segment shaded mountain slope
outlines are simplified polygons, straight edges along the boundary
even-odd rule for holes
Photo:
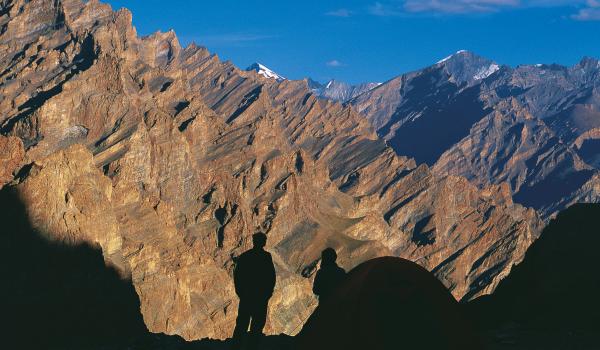
[[[43,232],[36,232],[30,225],[25,207],[14,188],[5,187],[0,192],[0,219],[2,226],[0,237],[2,248],[0,270],[4,281],[0,293],[5,321],[2,331],[4,345],[10,348],[28,349],[41,347],[51,349],[117,345],[133,342],[147,333],[139,308],[141,303],[130,281],[123,280],[116,269],[106,266],[100,249],[87,244],[67,245],[46,240]]]
[[[32,227],[29,215],[18,190],[9,186],[0,189],[0,220],[3,224],[0,230],[0,240],[2,249],[0,270],[4,282],[0,292],[5,320],[2,330],[4,346],[13,349],[78,349],[93,350],[97,349],[170,350],[201,349],[212,350],[227,349],[231,347],[230,340],[222,341],[207,339],[187,343],[182,337],[150,333],[146,328],[140,309],[140,301],[131,281],[103,258],[101,247],[85,243],[59,242],[49,240],[48,233],[39,231]],[[286,349],[291,347],[292,338],[284,336],[270,336],[262,340],[261,349]]]
[[[107,262],[132,281],[138,295],[144,322],[150,331],[181,335],[188,340],[206,337],[225,338],[231,334],[237,305],[231,275],[234,257],[250,247],[250,235],[260,229],[269,235],[268,248],[273,254],[279,280],[270,307],[267,333],[293,332],[316,305],[310,287],[321,249],[328,245],[337,248],[341,264],[347,269],[376,256],[393,255],[414,260],[432,272],[459,298],[467,299],[491,292],[537,237],[541,223],[534,211],[513,203],[505,185],[479,189],[460,176],[440,177],[411,158],[397,156],[353,108],[317,98],[303,81],[277,81],[237,68],[194,44],[182,49],[173,31],[138,38],[127,10],[116,11],[97,1],[41,1],[3,0],[0,21],[0,141],[11,149],[1,181],[19,190],[34,229],[46,233],[49,241],[98,244]]]
[[[386,139],[398,154],[411,156],[432,166],[433,172],[440,176],[457,175],[466,177],[480,187],[508,182],[517,202],[536,208],[545,219],[574,202],[598,202],[598,192],[597,144],[599,122],[598,85],[600,81],[600,64],[596,59],[587,58],[570,68],[554,65],[536,65],[513,68],[502,66],[466,51],[461,51],[427,68],[397,77],[357,97],[349,102],[369,118],[380,136]]]
[[[600,279],[595,268],[597,264],[597,253],[595,248],[599,242],[598,229],[600,205],[594,204],[576,204],[559,214],[544,230],[539,240],[534,243],[528,251],[523,262],[515,267],[507,279],[502,281],[493,295],[479,298],[468,305],[478,318],[480,327],[489,331],[500,344],[504,342],[517,344],[521,348],[592,348],[597,347],[600,319]]]

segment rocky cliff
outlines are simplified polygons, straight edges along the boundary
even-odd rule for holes
[[[336,247],[342,265],[348,269],[374,256],[395,255],[415,261],[432,271],[460,300],[491,292],[537,237],[541,223],[535,212],[512,202],[509,189],[504,183],[479,189],[460,176],[439,176],[424,164],[418,165],[413,159],[397,155],[354,108],[317,98],[303,81],[279,81],[237,68],[196,45],[181,47],[173,31],[140,38],[131,24],[131,13],[124,9],[116,11],[97,1],[0,0],[0,143],[2,147],[0,184],[12,188],[22,199],[33,227],[45,235],[44,239],[72,244],[87,243],[101,246],[105,262],[131,280],[140,299],[144,322],[151,331],[180,335],[187,339],[228,337],[232,331],[237,303],[231,277],[233,258],[250,247],[250,235],[260,229],[270,237],[266,248],[273,253],[278,279],[266,331],[294,333],[316,304],[309,285],[323,247]]]

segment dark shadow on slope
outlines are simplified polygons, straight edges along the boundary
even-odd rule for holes
[[[600,113],[597,109],[594,93],[594,88],[581,86],[580,88],[569,92],[563,92],[566,96],[547,107],[548,113],[555,111],[553,115],[546,117],[544,121],[556,134],[562,140],[568,144],[572,142],[584,133],[594,128],[600,127]]]
[[[384,257],[370,260],[358,266],[348,273],[347,277],[332,294],[329,302],[319,306],[307,321],[296,340],[297,350],[308,349],[348,350],[359,349],[377,350],[382,349],[480,349],[479,342],[469,323],[463,317],[461,307],[450,293],[434,275],[418,265],[403,259],[392,257]]]
[[[232,341],[204,340],[188,342],[178,336],[150,333],[145,326],[140,310],[140,300],[130,280],[122,278],[114,268],[106,266],[100,248],[85,244],[76,245],[50,241],[32,227],[26,209],[15,188],[5,186],[0,192],[0,274],[2,281],[0,286],[1,314],[3,320],[1,330],[1,349],[19,349],[138,350],[201,349],[230,350]],[[260,349],[289,349],[293,338],[287,336],[269,336],[262,340]]]
[[[551,349],[572,348],[597,348],[600,337],[600,277],[598,271],[598,248],[600,244],[600,204],[577,204],[562,212],[545,228],[540,237],[527,251],[524,261],[515,267],[507,278],[501,282],[494,294],[478,298],[467,305],[483,331],[491,334],[492,342],[510,342],[524,348],[530,347]]]
[[[464,87],[448,82],[446,74],[441,69],[433,69],[416,77],[412,80],[405,95],[403,104],[395,111],[389,122],[376,132],[382,137],[387,136],[392,130],[395,124],[417,111],[422,114],[412,120],[405,121],[400,128],[395,131],[395,135],[388,141],[397,154],[404,155],[415,158],[418,163],[425,163],[430,166],[434,164],[442,153],[469,134],[470,129],[474,123],[480,120],[490,112],[479,98],[480,89],[479,85],[467,88],[461,91]]]
[[[436,231],[435,226],[431,227],[429,225],[433,219],[433,215],[429,215],[424,218],[420,220],[415,224],[412,235],[411,240],[413,242],[418,246],[422,246],[429,245],[435,243],[436,236],[435,235]]]
[[[262,85],[256,87],[245,95],[244,96],[237,109],[227,118],[226,123],[232,123],[236,119],[252,105],[259,97],[262,90]]]
[[[84,348],[92,346],[129,343],[148,334],[141,315],[139,299],[131,283],[120,278],[116,270],[106,267],[100,249],[85,244],[69,245],[49,241],[43,238],[43,233],[35,231],[30,224],[25,207],[14,188],[6,187],[0,191],[0,264],[2,283],[0,294],[2,304],[3,332],[2,347],[7,349],[52,348]]]
[[[355,137],[351,137],[344,140],[344,143],[339,144],[340,151],[333,157],[329,163],[330,178],[336,180],[340,179],[344,174],[348,174],[369,164],[380,154],[385,151],[386,145],[382,139],[373,140],[365,139],[356,140]],[[348,190],[352,188],[352,184],[344,184],[344,189]]]
[[[596,169],[600,168],[600,139],[588,139],[583,142],[581,147],[577,151],[578,155],[588,164],[596,168]]]
[[[529,207],[539,209],[548,204],[558,202],[562,198],[567,197],[579,189],[594,175],[594,170],[572,170],[568,168],[568,164],[556,169],[542,180],[536,183],[532,186],[522,186],[520,190],[514,196],[514,201]]]

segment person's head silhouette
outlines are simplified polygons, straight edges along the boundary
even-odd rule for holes
[[[335,250],[332,248],[328,247],[322,251],[321,262],[322,265],[330,265],[335,264],[337,258],[337,254]]]
[[[256,249],[261,249],[265,247],[267,239],[267,237],[264,233],[260,232],[253,234],[252,238],[253,242],[253,247]]]

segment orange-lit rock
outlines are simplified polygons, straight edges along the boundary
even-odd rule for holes
[[[490,292],[510,270],[539,232],[540,221],[534,211],[512,203],[503,191],[493,189],[482,191],[462,177],[439,178],[425,165],[417,165],[413,159],[397,156],[354,109],[314,97],[304,81],[275,81],[240,69],[197,46],[181,47],[172,31],[139,38],[131,24],[131,14],[126,10],[114,11],[97,1],[5,1],[7,11],[0,19],[0,70],[4,71],[0,86],[0,122],[2,134],[20,138],[27,149],[22,164],[28,164],[15,184],[24,199],[34,224],[45,229],[49,239],[92,242],[101,245],[106,261],[131,278],[140,298],[145,323],[151,331],[178,334],[189,340],[205,337],[223,338],[231,335],[237,304],[231,277],[233,258],[251,246],[250,235],[260,229],[267,233],[278,276],[266,331],[270,333],[294,332],[315,306],[310,280],[324,246],[336,247],[341,265],[348,269],[374,256],[393,255],[415,260],[436,274],[459,300]]]

